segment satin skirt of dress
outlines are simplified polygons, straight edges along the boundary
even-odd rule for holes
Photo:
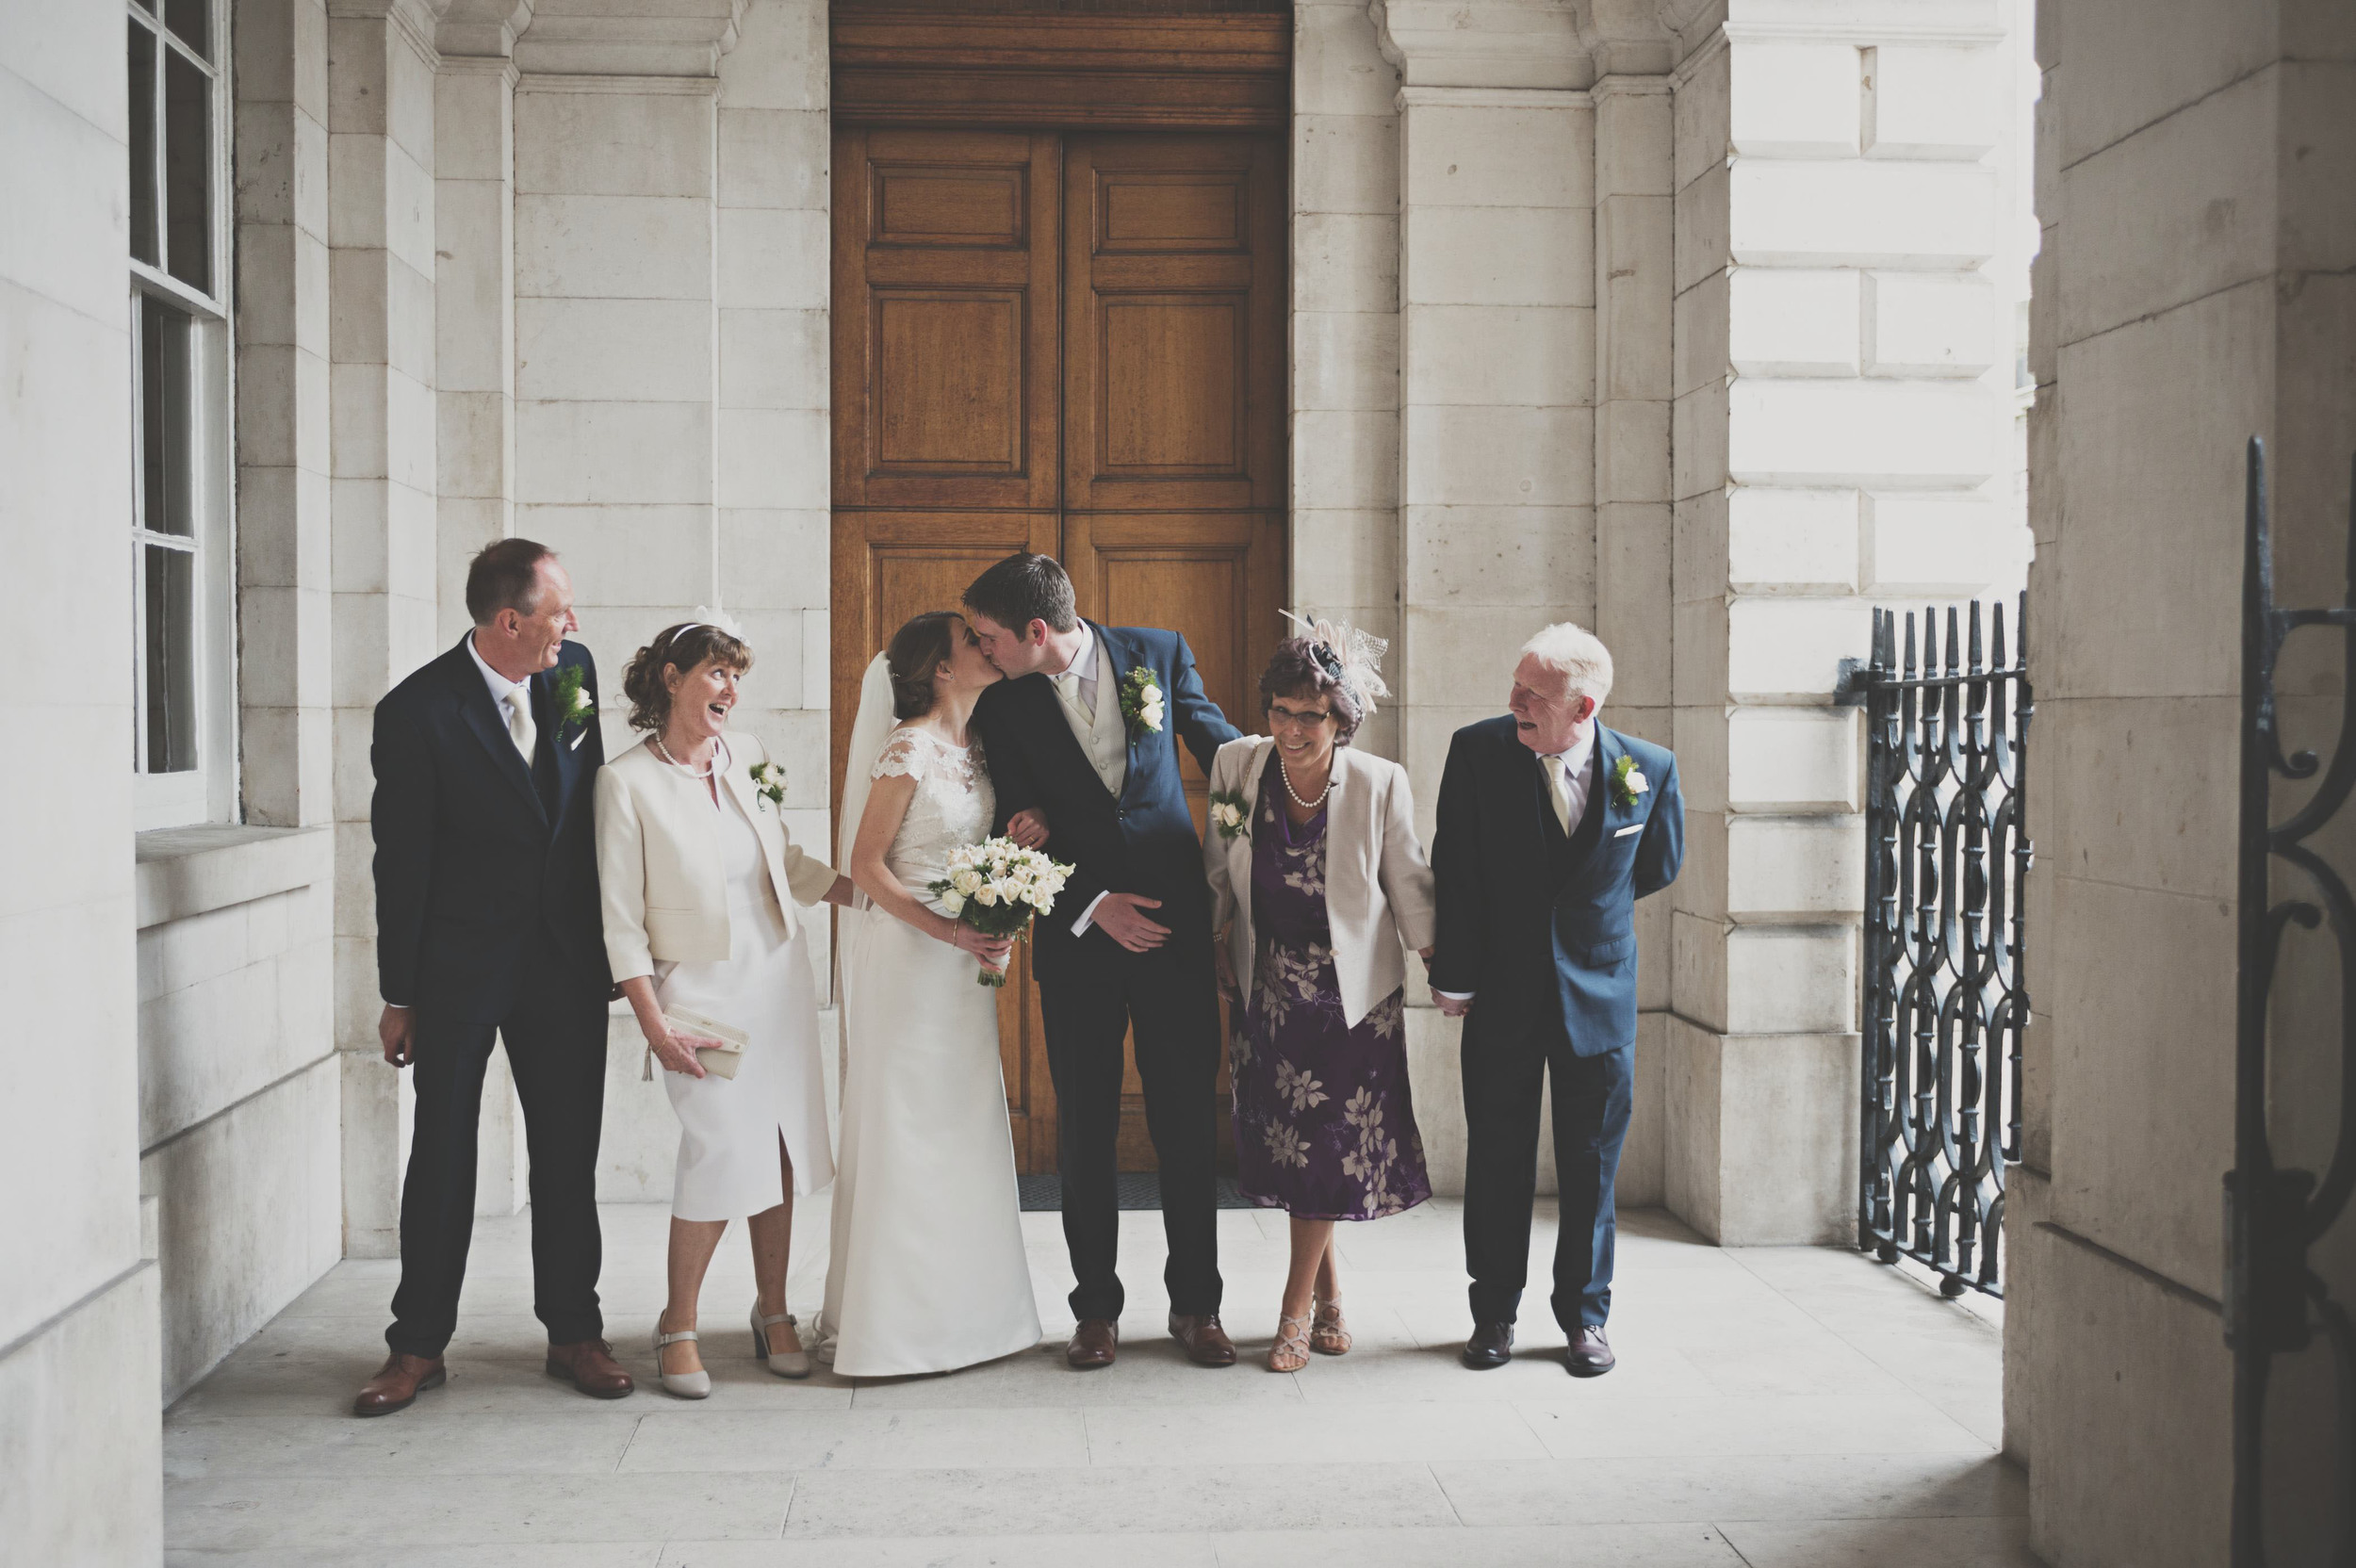
[[[830,1265],[822,1327],[838,1373],[849,1376],[898,1376],[951,1370],[1033,1348],[1042,1337],[1020,1222],[1020,1202],[999,1052],[996,991],[977,985],[975,959],[872,908],[857,918],[844,960],[844,1053],[840,1160],[832,1211]]]
[[[657,998],[665,1007],[680,1005],[745,1030],[752,1037],[734,1079],[660,1072],[682,1131],[675,1171],[672,1214],[689,1221],[730,1220],[767,1211],[785,1200],[777,1153],[780,1137],[793,1160],[794,1192],[807,1195],[832,1181],[815,990],[804,927],[788,939],[776,910],[731,902],[732,950],[728,960],[658,966]]]

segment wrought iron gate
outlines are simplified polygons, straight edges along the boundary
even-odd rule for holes
[[[2356,464],[2352,464],[2345,604],[2303,611],[2275,607],[2264,445],[2253,436],[2248,448],[2242,641],[2235,1087],[2235,1169],[2225,1177],[2227,1237],[2224,1331],[2234,1357],[2232,1560],[2235,1568],[2262,1568],[2266,1562],[2267,1399],[2274,1357],[2304,1350],[2319,1331],[2330,1347],[2336,1372],[2326,1508],[2332,1565],[2356,1564],[2356,1327],[2310,1256],[2346,1210],[2356,1185],[2356,905],[2347,881],[2311,841],[2326,829],[2356,786]],[[2327,1172],[2278,1168],[2268,1116],[2269,1002],[2287,927],[2327,926],[2337,952],[2339,1100]],[[2329,627],[2346,632],[2339,731],[2327,770],[2311,751],[2284,754],[2274,687],[2279,657],[2291,632],[2304,627]],[[2300,781],[2320,774],[2313,793],[2279,824],[2270,821],[2271,775]],[[2271,903],[2270,874],[2277,859],[2305,895]]]
[[[2020,1158],[2021,1040],[2029,1016],[2021,891],[2033,852],[2023,825],[2023,766],[2032,701],[2022,596],[2009,658],[2004,606],[1994,606],[1985,645],[1981,603],[1946,610],[1943,655],[1937,610],[1923,612],[1919,662],[1915,614],[1891,612],[1874,611],[1872,657],[1843,689],[1868,708],[1868,788],[1857,1245],[1889,1264],[1905,1254],[1934,1269],[1950,1298],[1971,1287],[2000,1297],[2005,1165]]]

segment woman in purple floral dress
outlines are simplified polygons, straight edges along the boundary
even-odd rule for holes
[[[1413,799],[1404,769],[1349,748],[1350,739],[1381,695],[1380,642],[1319,621],[1308,636],[1281,644],[1260,685],[1271,736],[1246,737],[1224,745],[1215,760],[1205,853],[1222,985],[1243,1006],[1230,1047],[1240,1191],[1255,1203],[1290,1212],[1291,1265],[1268,1365],[1276,1371],[1299,1371],[1312,1350],[1341,1355],[1351,1344],[1340,1309],[1333,1224],[1400,1213],[1431,1196],[1406,1067],[1403,1013],[1404,948],[1429,952],[1433,923],[1432,876],[1415,833]]]

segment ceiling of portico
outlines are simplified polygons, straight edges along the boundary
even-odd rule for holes
[[[1724,16],[1725,0],[1370,0],[1369,7],[1383,56],[1399,68],[1404,86],[1426,87],[1575,90],[1588,88],[1601,76],[1663,74],[1672,69],[1713,15]]]

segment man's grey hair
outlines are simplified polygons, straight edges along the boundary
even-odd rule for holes
[[[1603,643],[1591,632],[1573,623],[1565,622],[1548,626],[1532,636],[1521,648],[1521,656],[1534,658],[1543,665],[1564,676],[1570,696],[1590,696],[1598,708],[1606,701],[1613,682],[1612,656]]]

